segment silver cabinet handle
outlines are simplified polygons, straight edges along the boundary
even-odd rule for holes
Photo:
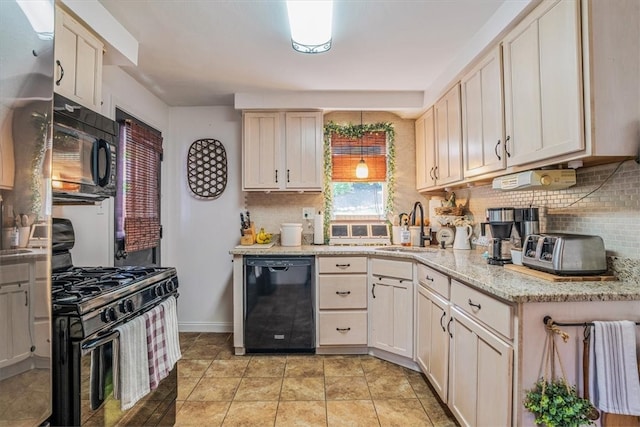
[[[498,147],[499,147],[501,143],[500,139],[499,139],[495,147],[494,146],[494,151],[498,160],[501,160],[501,157],[498,151]]]
[[[375,298],[376,298],[375,293],[375,282],[372,286],[372,297]]]
[[[60,60],[56,60],[56,64],[60,70],[60,77],[55,82],[56,86],[60,86],[61,82],[64,76],[64,68],[63,68],[61,63]]]
[[[508,144],[510,140],[510,136],[507,136],[506,140],[505,141],[505,152],[507,156],[507,157],[511,157],[511,155],[509,151],[509,146]]]
[[[346,296],[350,294],[352,292],[348,291],[336,291],[336,294],[342,296]]]
[[[444,310],[440,319],[440,325],[444,333],[445,331],[446,333],[445,327],[443,323],[443,321],[446,315],[446,313]]]
[[[336,267],[339,268],[346,268],[350,267],[350,264],[336,264]]]
[[[278,183],[278,171],[276,168],[275,173],[275,183]]]
[[[350,327],[344,328],[340,328],[336,327],[336,331],[341,332],[345,332],[350,331],[351,328]]]
[[[449,334],[450,338],[454,337],[453,336],[453,335],[450,329],[450,326],[453,320],[453,317],[451,317],[448,322],[447,325],[447,331]]]
[[[429,281],[434,282],[434,278],[433,278],[428,275],[425,278],[425,280]]]

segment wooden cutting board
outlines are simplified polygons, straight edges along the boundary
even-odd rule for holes
[[[236,249],[267,249],[272,247],[275,245],[275,241],[267,244],[257,244],[257,243],[250,245],[238,245],[234,248]]]
[[[534,277],[554,282],[569,281],[617,281],[616,277],[612,275],[601,275],[579,276],[562,276],[532,269],[528,267],[514,264],[505,264],[504,268]]]

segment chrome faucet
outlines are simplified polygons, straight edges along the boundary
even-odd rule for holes
[[[420,247],[425,247],[425,241],[430,240],[430,236],[425,236],[424,225],[424,210],[422,205],[420,201],[416,201],[414,205],[411,216],[414,225],[416,225],[416,208],[419,207],[420,217]]]

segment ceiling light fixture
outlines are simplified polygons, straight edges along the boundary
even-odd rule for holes
[[[360,142],[360,150],[361,158],[356,167],[356,178],[363,179],[368,178],[368,167],[363,157],[363,140],[364,132],[362,131],[363,125],[362,114],[361,110],[361,120],[360,127],[361,131]]]
[[[332,16],[333,0],[286,0],[291,33],[291,37],[293,49],[299,52],[312,54],[326,52],[331,48]]]

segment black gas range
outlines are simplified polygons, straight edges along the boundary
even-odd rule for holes
[[[150,310],[171,297],[178,298],[178,281],[176,269],[171,267],[126,266],[122,267],[78,267],[72,265],[70,251],[74,243],[73,226],[68,220],[53,219],[52,294],[53,340],[52,346],[53,366],[53,415],[50,422],[55,426],[69,425],[98,424],[104,426],[131,422],[145,424],[140,414],[175,418],[175,399],[177,395],[177,368],[144,401],[157,404],[157,409],[161,414],[149,413],[149,403],[140,408],[135,407],[123,412],[114,396],[118,391],[119,334],[116,328]]]
[[[163,300],[168,296],[177,293],[178,283],[176,269],[172,267],[146,267],[72,267],[66,270],[52,273],[52,292],[53,314],[59,316],[70,316],[80,326],[73,329],[73,339],[82,339],[106,329],[110,329]]]

